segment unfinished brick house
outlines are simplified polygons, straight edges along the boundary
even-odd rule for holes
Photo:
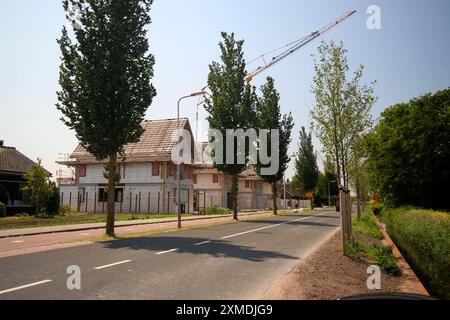
[[[224,174],[215,169],[211,161],[207,157],[203,157],[203,163],[195,166],[193,178],[194,186],[194,209],[197,211],[202,211],[206,208],[215,206],[219,208],[232,208],[231,195],[231,177]],[[251,167],[239,175],[238,210],[266,209],[272,207],[272,193],[270,184],[261,179]],[[207,148],[207,143],[202,143],[201,148],[203,151]],[[277,203],[280,204],[280,198]]]
[[[131,213],[177,213],[176,194],[176,165],[171,162],[171,152],[176,143],[177,119],[143,121],[142,125],[145,131],[139,142],[126,145],[123,159],[119,158],[118,165],[122,178],[115,191],[116,203],[116,212]],[[59,184],[61,200],[61,204],[69,205],[75,210],[82,212],[96,213],[106,212],[106,203],[107,197],[105,191],[107,181],[104,177],[104,167],[107,161],[101,162],[79,145],[66,161],[57,161],[58,164],[69,166],[74,173],[73,182]],[[192,176],[193,172],[193,167],[189,165],[183,165],[181,172],[181,212],[186,213],[193,212],[193,196],[194,192]],[[191,130],[188,118],[181,118],[180,123],[180,129]]]

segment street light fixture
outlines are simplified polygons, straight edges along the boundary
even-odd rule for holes
[[[177,166],[177,203],[178,225],[178,229],[181,229],[181,209],[180,182],[180,163],[178,163]],[[204,90],[199,92],[195,92],[188,95],[182,97],[178,100],[177,109],[177,134],[179,140],[180,138],[180,102],[185,99],[203,95],[207,94]]]

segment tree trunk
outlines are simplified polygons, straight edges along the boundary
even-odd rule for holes
[[[106,231],[106,235],[111,237],[115,236],[114,228],[115,224],[115,186],[114,177],[116,173],[117,161],[117,155],[115,154],[109,156],[108,178],[107,191],[107,214]]]
[[[233,219],[237,221],[238,219],[237,201],[238,189],[238,174],[233,174],[232,177],[232,191],[231,189],[232,197],[233,216]]]
[[[277,194],[278,196],[277,187],[277,182],[272,182],[272,200],[273,214],[276,215],[278,214],[277,207]],[[284,201],[286,201],[285,198]]]
[[[358,221],[360,221],[361,215],[360,199],[361,197],[360,192],[359,177],[359,173],[357,173],[356,182],[357,204],[357,215]]]
[[[335,153],[336,169],[337,179],[338,189],[341,185],[341,176],[339,156],[339,150],[337,132],[337,120],[335,114],[334,117],[334,141]]]

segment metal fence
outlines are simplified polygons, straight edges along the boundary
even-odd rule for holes
[[[117,213],[151,214],[160,213],[177,213],[176,194],[170,192],[163,194],[163,192],[154,193],[136,192],[126,192],[117,194],[116,195],[115,209]],[[107,213],[107,199],[105,193],[95,192],[91,193],[87,192],[83,193],[71,192],[60,192],[60,204],[70,206],[72,210],[80,212],[95,213]],[[181,213],[189,213],[191,206],[189,194],[189,190],[185,190],[186,196],[181,196]]]

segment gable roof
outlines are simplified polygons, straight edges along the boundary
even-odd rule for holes
[[[140,139],[137,143],[133,143],[127,144],[124,148],[125,157],[164,157],[170,155],[177,142],[177,119],[166,119],[162,120],[147,120],[141,123],[142,127],[144,128],[144,132]],[[70,158],[74,159],[87,158],[94,158],[82,145],[78,145],[74,152],[71,154]],[[192,136],[192,133],[188,118],[180,118],[180,123],[179,128],[189,130]]]
[[[21,174],[28,172],[35,163],[35,162],[30,159],[21,153],[13,147],[6,147],[0,146],[0,172],[4,173]]]

